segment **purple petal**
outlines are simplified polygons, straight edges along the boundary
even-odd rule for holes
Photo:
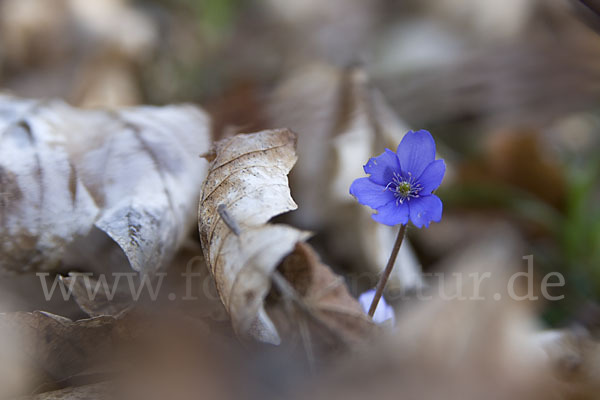
[[[411,131],[406,134],[403,138],[397,149],[397,153],[401,169],[405,177],[408,178],[411,176],[415,178],[419,177],[428,165],[435,160],[436,145],[433,138],[429,132],[425,130],[420,130],[415,132]]]
[[[385,205],[390,202],[395,200],[394,193],[390,190],[386,190],[385,186],[381,186],[374,183],[369,178],[365,177],[354,180],[350,188],[350,194],[357,198],[359,203],[370,207],[376,209]]]
[[[375,221],[382,223],[386,225],[393,226],[400,224],[407,224],[409,215],[409,210],[407,202],[400,204],[396,204],[396,201],[393,201],[377,209],[378,214],[373,214],[372,217]]]
[[[389,305],[388,305],[382,296],[373,315],[373,321],[378,324],[380,324],[390,319],[393,326],[395,322],[395,314],[393,308]],[[369,309],[375,295],[375,290],[371,289],[363,293],[359,296],[359,302],[365,313],[368,313]]]
[[[446,168],[444,160],[439,159],[433,162],[428,165],[420,176],[417,181],[423,188],[419,191],[420,195],[427,195],[431,194],[434,190],[438,188],[444,176]]]
[[[386,148],[384,152],[378,156],[370,159],[364,167],[363,166],[365,173],[370,174],[370,179],[376,183],[385,186],[392,181],[393,176],[393,172],[400,172],[400,165],[396,153]]]
[[[418,228],[425,226],[428,229],[430,222],[438,222],[441,220],[443,207],[441,200],[435,195],[428,195],[423,197],[413,198],[408,201],[410,213],[410,218],[414,225]]]

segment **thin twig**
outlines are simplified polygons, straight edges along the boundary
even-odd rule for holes
[[[369,317],[373,317],[378,304],[383,294],[385,287],[393,269],[399,250],[405,235],[407,225],[402,225],[399,231],[391,254],[387,264],[380,278],[376,287],[376,291],[368,313]]]

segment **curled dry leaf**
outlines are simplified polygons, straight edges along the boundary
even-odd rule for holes
[[[296,139],[294,134],[287,130],[269,130],[250,135],[239,135],[216,143],[208,175],[203,187],[199,209],[199,227],[201,241],[208,266],[215,279],[220,298],[230,314],[235,330],[242,334],[250,333],[260,340],[277,343],[279,338],[271,321],[264,311],[263,302],[270,288],[270,276],[282,259],[292,251],[296,243],[308,237],[308,232],[304,232],[285,225],[267,223],[272,217],[297,208],[290,194],[287,175],[296,161],[295,146]],[[218,206],[225,206],[231,222],[227,223],[219,214]],[[239,232],[233,232],[231,223],[239,224]]]
[[[370,158],[382,152],[387,147],[395,150],[404,133],[408,130],[387,106],[380,93],[370,88],[367,76],[361,68],[354,68],[344,71],[326,65],[312,64],[294,71],[273,93],[269,109],[270,119],[274,125],[289,127],[298,133],[298,147],[301,157],[291,176],[292,187],[298,195],[299,211],[292,216],[295,223],[307,229],[318,229],[332,232],[330,246],[339,258],[359,271],[378,272],[385,265],[395,240],[396,232],[393,228],[374,222],[370,217],[371,211],[366,207],[360,205],[347,193],[353,180],[365,174],[361,166]],[[401,249],[388,288],[409,288],[421,285],[420,268],[409,243],[405,242]]]
[[[296,135],[285,128],[232,137],[218,142],[210,156],[212,160],[207,178],[203,187],[199,209],[199,223],[200,237],[209,269],[214,277],[219,295],[230,316],[235,330],[242,336],[248,335],[265,342],[276,343],[280,341],[279,333],[265,310],[264,301],[271,288],[272,275],[285,258],[290,255],[310,234],[286,225],[267,223],[272,217],[296,208],[289,189],[287,175],[296,160],[295,146]],[[361,310],[357,302],[350,297],[342,284],[346,296],[340,300],[348,309]],[[319,320],[327,319],[324,302]],[[302,267],[310,270],[312,264],[305,262]],[[291,280],[294,289],[299,290],[295,281]],[[329,270],[326,266],[320,264],[319,268]],[[358,312],[359,318],[364,319],[362,313]]]
[[[286,293],[282,293],[282,301],[270,305],[268,312],[273,318],[277,327],[284,336],[291,336],[295,333],[302,330],[305,323],[312,328],[305,333],[308,337],[301,339],[311,341],[308,345],[315,348],[316,352],[323,353],[333,349],[335,345],[358,343],[373,331],[374,327],[370,319],[366,316],[358,302],[352,297],[348,291],[343,278],[333,273],[330,268],[323,264],[314,250],[308,244],[300,242],[289,256],[285,258],[280,267],[281,273],[295,290],[298,298],[286,299]],[[285,311],[286,301],[301,302],[305,307],[303,314],[299,314],[294,322],[281,316]]]
[[[197,157],[209,147],[208,116],[193,106],[141,107],[110,112],[77,110],[59,101],[48,102],[0,97],[0,227],[0,272],[20,272],[55,269],[78,248],[86,248],[87,255],[101,248],[101,240],[112,239],[123,251],[130,266],[139,273],[151,273],[169,262],[190,227],[198,193],[197,186],[190,183],[201,181],[206,173],[205,162]],[[77,245],[68,248],[77,238]]]

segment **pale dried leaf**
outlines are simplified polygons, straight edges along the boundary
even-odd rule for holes
[[[263,301],[270,289],[270,276],[279,264],[293,249],[297,242],[307,238],[308,233],[288,226],[266,223],[273,217],[297,207],[290,195],[287,174],[296,161],[295,147],[296,137],[291,131],[283,129],[264,131],[250,135],[238,135],[215,144],[215,157],[210,164],[208,176],[203,186],[199,210],[199,221],[200,237],[209,268],[215,279],[220,298],[230,314],[235,330],[244,335],[250,332],[260,340],[277,343],[279,338],[263,307]],[[218,213],[219,205],[224,206],[233,222],[239,225],[240,232],[237,236]]]
[[[0,189],[2,193],[0,208],[0,255],[0,270],[10,270],[22,272],[34,269],[52,269],[61,261],[63,247],[74,238],[88,233],[99,214],[98,206],[87,189],[81,182],[67,150],[67,137],[54,127],[53,121],[34,116],[45,106],[41,102],[20,100],[3,97],[0,103]]]
[[[192,182],[202,181],[206,171],[205,162],[197,157],[209,147],[208,116],[193,106],[141,107],[110,112],[77,110],[57,101],[48,102],[0,97],[0,190],[3,194],[0,210],[2,271],[50,270],[56,268],[67,254],[66,247],[75,240],[88,237],[95,241],[92,228],[97,227],[121,247],[131,267],[138,272],[151,273],[168,263],[190,227],[199,189]]]

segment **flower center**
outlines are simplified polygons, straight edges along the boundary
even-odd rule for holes
[[[403,181],[396,187],[396,191],[399,195],[403,197],[407,197],[410,194],[411,190],[411,186],[409,182]]]
[[[385,190],[392,190],[396,199],[396,205],[401,204],[405,201],[411,198],[418,198],[422,187],[410,174],[408,179],[401,177],[398,173],[394,172],[392,181],[386,186]]]

